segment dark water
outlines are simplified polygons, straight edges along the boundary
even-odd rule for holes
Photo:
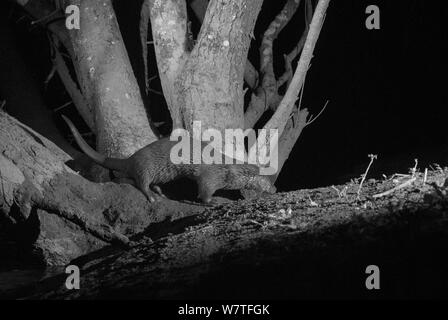
[[[46,268],[22,269],[14,269],[6,271],[0,271],[0,299],[4,298],[8,298],[12,296],[16,296],[14,292],[19,292],[23,288],[28,287],[44,279],[63,272],[64,267],[48,267]],[[26,295],[26,290],[20,293]]]

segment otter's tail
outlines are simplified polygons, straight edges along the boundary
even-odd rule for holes
[[[126,172],[126,159],[108,158],[96,151],[88,145],[70,119],[63,115],[62,117],[67,124],[71,131],[77,143],[83,152],[96,163],[108,169]]]

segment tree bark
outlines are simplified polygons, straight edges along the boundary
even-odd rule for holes
[[[300,92],[303,87],[308,69],[313,56],[313,52],[323,25],[326,13],[330,0],[319,0],[315,10],[298,64],[293,78],[284,96],[275,112],[262,129],[269,130],[277,130],[278,136],[282,136],[296,105],[296,101]],[[267,151],[269,145],[269,150],[275,150],[278,145],[270,146],[270,136],[266,135],[260,143],[260,148],[254,149],[258,146],[252,146],[250,154],[256,154],[255,150],[261,154],[261,158],[260,163],[268,163]],[[297,138],[301,131],[306,124],[300,126],[294,134]],[[298,114],[303,116],[303,111]]]
[[[264,129],[278,129],[280,135],[282,134],[294,107],[300,91],[303,85],[311,60],[313,56],[313,52],[323,25],[326,13],[330,0],[319,0],[316,8],[314,14],[309,30],[304,46],[295,74],[287,91],[276,111],[269,121],[265,124]]]
[[[182,128],[181,110],[176,102],[178,98],[179,92],[175,85],[182,70],[188,56],[186,51],[187,39],[187,10],[185,0],[168,0],[162,1],[150,0],[146,0],[143,6],[143,10],[149,10],[152,29],[153,39],[160,79],[164,94],[171,116],[173,124],[173,128]],[[142,21],[146,25],[148,21]]]
[[[246,62],[244,74],[244,79],[249,87],[253,89],[257,86],[259,75],[257,71],[250,61],[248,59]],[[205,16],[208,8],[209,0],[194,0],[190,2],[190,6],[201,24],[202,25]]]
[[[131,185],[111,183],[99,184],[90,182],[78,175],[64,164],[70,157],[51,142],[5,113],[0,111],[0,224],[3,229],[13,230],[17,237],[12,239],[38,252],[40,261],[52,265],[62,265],[76,257],[100,248],[110,243],[129,244],[129,237],[142,231],[152,223],[160,222],[166,219],[176,219],[201,212],[205,207],[163,200],[151,205],[142,193]]]
[[[78,0],[65,1],[66,5],[72,4],[78,6],[80,10],[80,30],[73,29],[69,31],[70,40],[73,47],[73,62],[83,94],[93,111],[96,128],[98,151],[108,156],[121,157],[126,157],[157,139],[151,129],[136,80],[133,73],[110,0],[101,1],[91,0],[82,1]]]
[[[182,114],[185,128],[191,130],[193,126],[193,121],[200,121],[203,129],[213,128],[221,131],[227,128],[244,128],[244,113],[243,78],[251,36],[262,2],[261,0],[241,0],[224,2],[212,0],[209,4],[196,44],[187,62],[179,83],[181,90],[180,97],[177,102],[178,107],[183,109]]]

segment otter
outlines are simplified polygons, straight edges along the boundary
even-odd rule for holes
[[[132,179],[149,201],[155,202],[155,194],[162,195],[159,185],[164,184],[183,177],[196,181],[198,188],[198,197],[202,202],[207,204],[211,202],[213,194],[219,189],[232,190],[249,190],[259,195],[263,193],[275,193],[276,189],[267,176],[260,175],[258,166],[251,164],[174,164],[170,158],[171,148],[179,142],[172,141],[167,137],[162,138],[142,148],[126,159],[108,158],[96,151],[88,145],[72,122],[62,114],[62,117],[67,124],[81,150],[96,163],[107,169],[118,171]]]

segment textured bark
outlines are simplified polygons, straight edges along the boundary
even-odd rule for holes
[[[277,87],[280,88],[286,82],[288,87],[293,77],[292,62],[298,55],[302,51],[309,29],[312,20],[313,14],[313,9],[312,0],[306,0],[305,5],[305,29],[300,39],[295,47],[288,54],[284,55],[285,65],[285,70],[283,75],[278,78]]]
[[[82,117],[92,132],[96,134],[97,130],[94,120],[94,113],[91,106],[88,103],[79,89],[77,85],[71,76],[67,65],[58,47],[58,41],[54,36],[53,40],[54,50],[54,55],[53,62],[55,66],[59,76],[64,86],[72,101],[79,113]]]
[[[307,109],[301,110],[296,110],[288,121],[283,133],[279,139],[278,160],[278,167],[277,174],[273,178],[274,182],[276,180],[284,165],[287,160],[303,129],[306,127],[309,113]]]
[[[163,91],[171,116],[173,123],[173,128],[182,128],[181,111],[176,103],[179,93],[177,88],[175,88],[175,84],[181,72],[187,57],[186,47],[187,41],[187,17],[186,4],[185,0],[146,0],[142,10],[149,10],[155,51],[160,80],[162,85]]]
[[[83,94],[89,104],[93,109],[97,131],[97,147],[100,152],[109,156],[124,157],[128,156],[144,146],[156,140],[156,137],[152,131],[147,117],[136,80],[133,73],[110,0],[99,1],[89,0],[83,0],[64,1],[66,5],[73,4],[78,6],[80,10],[80,30],[73,29],[68,32],[73,48],[73,62]]]
[[[266,129],[278,129],[281,136],[288,120],[294,107],[300,91],[303,85],[313,54],[314,49],[316,44],[324,21],[324,19],[330,0],[319,0],[318,4],[315,11],[308,34],[295,74],[287,91],[283,99],[275,113],[264,127]]]
[[[263,128],[267,130],[278,130],[278,135],[281,136],[296,106],[296,101],[300,92],[303,87],[306,76],[311,60],[313,56],[313,52],[323,25],[325,16],[330,0],[319,0],[315,10],[300,59],[294,76],[288,88],[286,93],[275,112]],[[260,163],[266,163],[268,159],[266,157],[267,153],[264,151],[267,149],[275,149],[275,146],[269,146],[270,140],[269,135],[266,135],[266,139],[260,143],[261,147],[258,150],[265,159],[261,159]]]
[[[289,22],[297,10],[302,0],[288,0],[281,11],[271,23],[264,34],[262,44],[260,47],[260,66],[261,82],[258,89],[253,93],[249,104],[245,114],[245,128],[252,128],[268,108],[275,109],[281,100],[281,98],[278,93],[279,86],[274,71],[274,56],[273,45],[279,34]]]
[[[99,184],[90,182],[78,175],[63,163],[72,159],[52,143],[5,113],[0,111],[0,231],[5,229],[14,230],[14,240],[37,251],[39,261],[47,264],[58,265],[64,264],[74,258],[100,248],[110,243],[129,244],[128,237],[141,232],[152,223],[159,222],[168,219],[177,219],[202,211],[204,207],[163,200],[151,205],[142,193],[131,185],[111,183]]]
[[[259,76],[258,72],[251,62],[248,59],[246,62],[244,74],[244,79],[250,88],[255,88],[257,85]],[[190,6],[201,24],[202,24],[206,13],[209,2],[209,0],[194,0],[190,2]]]
[[[176,105],[183,108],[183,120],[186,128],[191,130],[193,121],[200,120],[203,129],[212,128],[220,130],[228,128],[244,128],[243,106],[243,78],[249,45],[255,22],[262,4],[261,0],[239,0],[235,1],[210,1],[206,15],[199,34],[197,42],[184,69],[182,80],[179,85],[182,91],[181,96]]]

